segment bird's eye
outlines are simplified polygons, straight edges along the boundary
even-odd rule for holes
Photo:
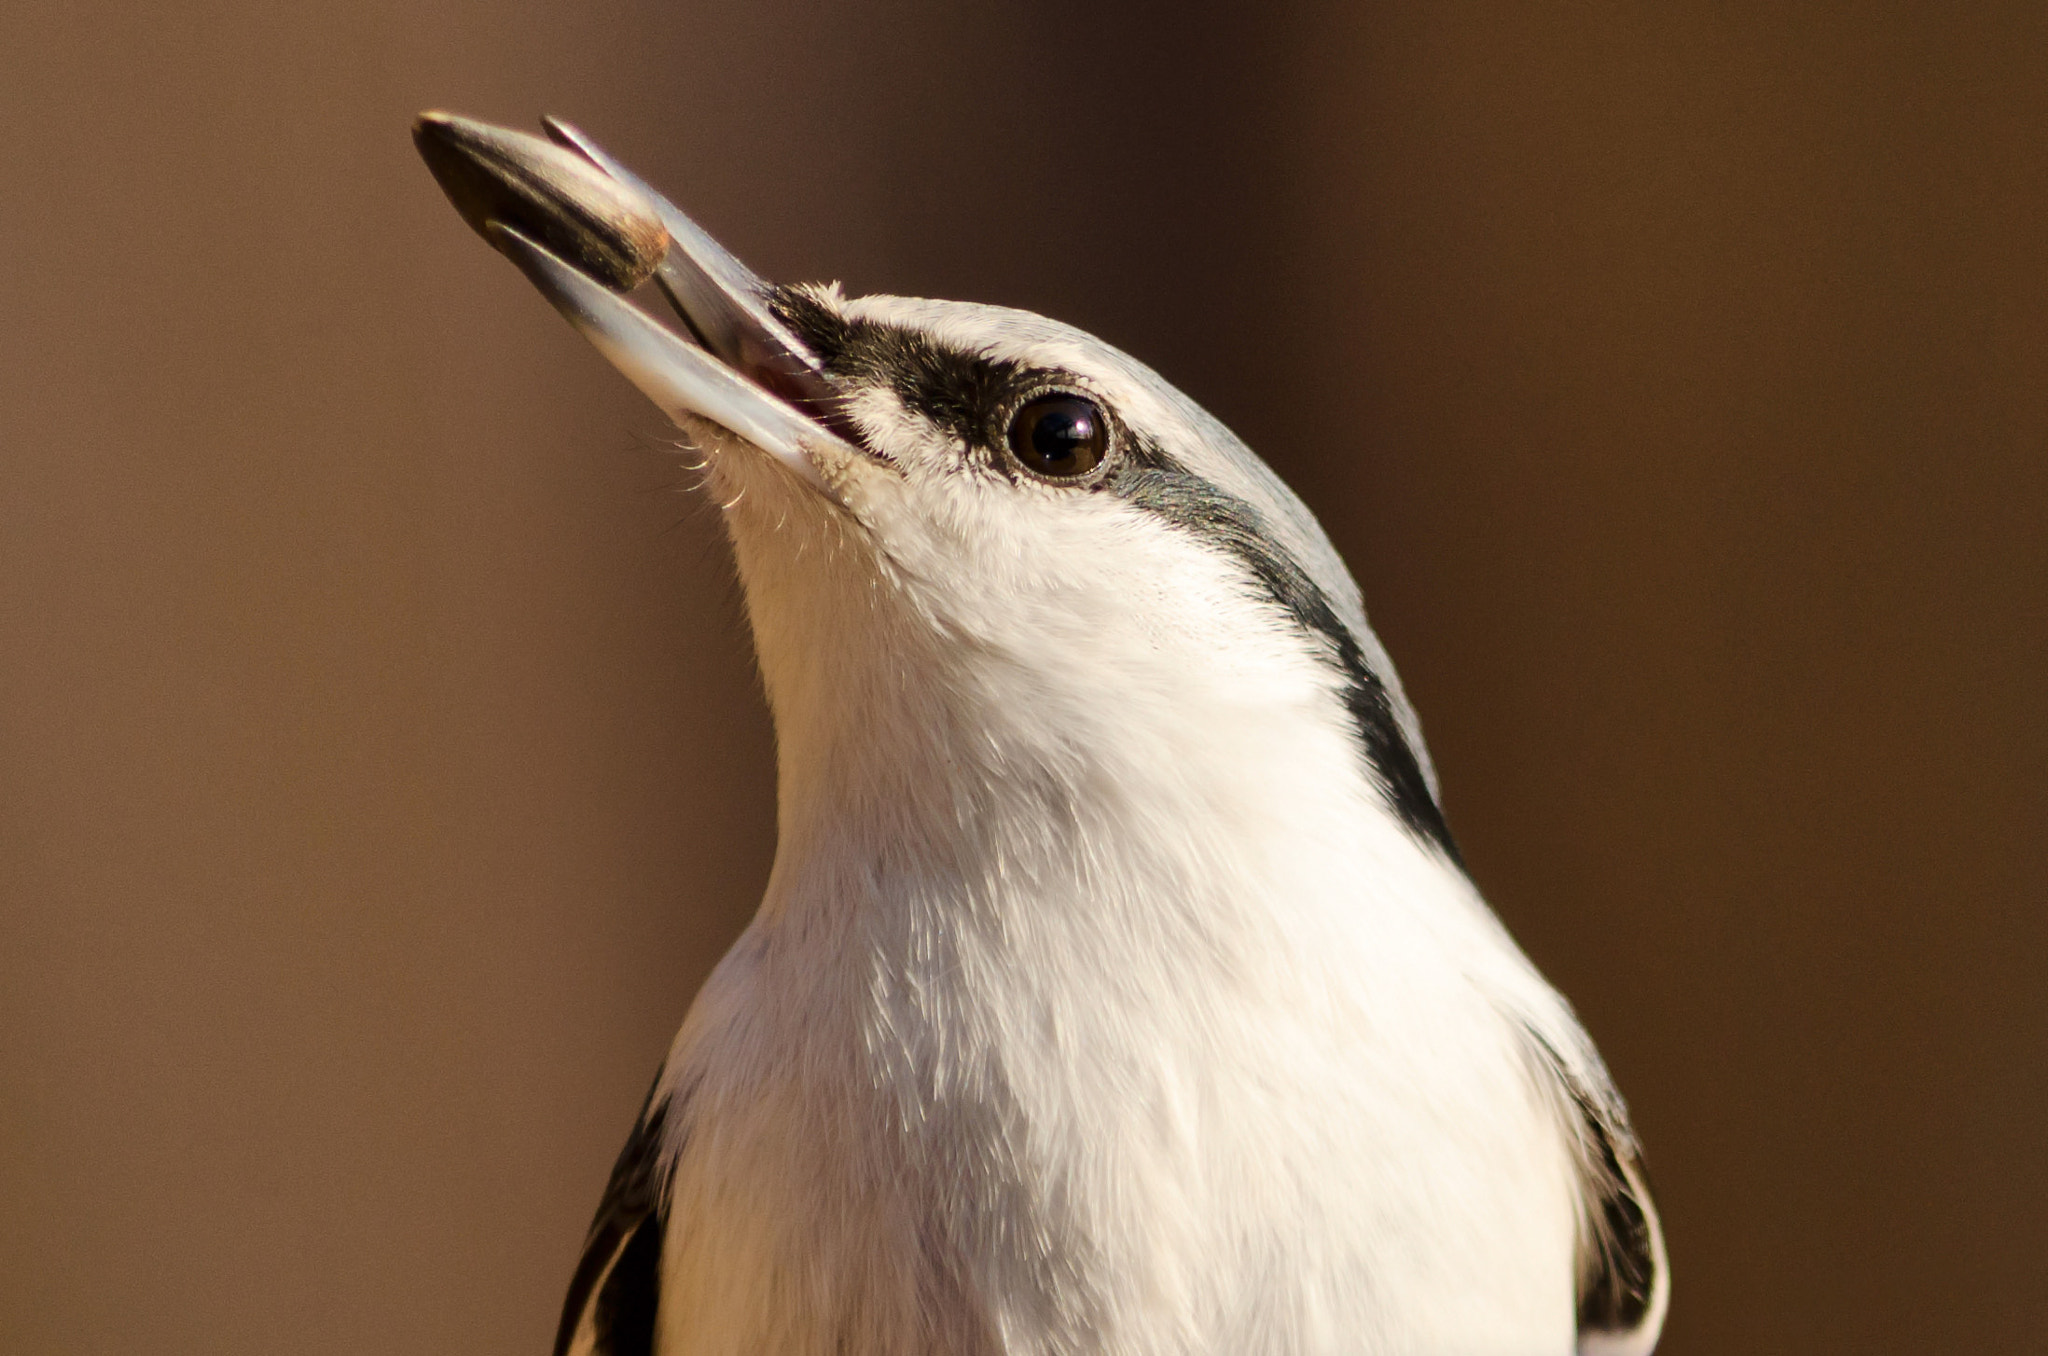
[[[1049,478],[1067,480],[1086,475],[1101,464],[1108,450],[1108,427],[1102,412],[1093,402],[1075,395],[1058,393],[1041,396],[1018,409],[1009,429],[1009,446],[1018,463],[1031,472]]]

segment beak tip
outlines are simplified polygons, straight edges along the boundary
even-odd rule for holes
[[[659,215],[634,189],[617,181],[578,150],[440,110],[423,111],[412,125],[416,148],[450,202],[472,229],[498,247],[489,227],[502,224],[551,248],[613,291],[628,292],[650,277],[668,252],[669,234]]]

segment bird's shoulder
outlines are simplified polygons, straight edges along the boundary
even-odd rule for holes
[[[1579,1206],[1577,1318],[1580,1356],[1645,1356],[1656,1346],[1668,1301],[1670,1276],[1661,1227],[1642,1164],[1640,1148],[1621,1100],[1589,1045],[1570,1058],[1532,1023],[1522,1026],[1538,1076],[1549,1088],[1574,1154]]]
[[[658,1077],[615,1164],[588,1234],[562,1310],[553,1356],[653,1356],[666,1216],[667,1181],[675,1152],[671,1134],[681,1119],[676,1113],[678,1096]]]

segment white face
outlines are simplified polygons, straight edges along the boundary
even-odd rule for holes
[[[807,293],[788,315],[842,385],[842,423],[861,453],[820,460],[825,493],[712,425],[699,426],[712,491],[726,507],[766,676],[781,724],[838,711],[853,719],[909,684],[946,683],[958,698],[973,692],[1044,727],[1085,728],[1106,705],[1143,701],[1198,684],[1245,690],[1325,686],[1326,671],[1238,563],[1133,502],[1126,491],[1162,438],[1188,432],[1127,370],[1128,360],[1038,320],[1024,325],[981,308],[875,297],[846,303],[827,293]]]
[[[972,758],[999,775],[1085,776],[1113,744],[1121,757],[1193,768],[1186,734],[1199,729],[1220,770],[1249,765],[1274,739],[1305,739],[1358,769],[1361,702],[1380,697],[1378,734],[1399,760],[1407,744],[1379,681],[1344,615],[1356,598],[1321,587],[1309,572],[1335,563],[1305,512],[1222,427],[1135,361],[1077,331],[1034,316],[987,307],[803,289],[780,293],[775,310],[836,381],[844,446],[817,457],[823,491],[711,422],[690,420],[733,537],[788,775],[802,776],[884,732],[897,762],[922,738],[936,759]],[[1429,794],[1411,753],[1384,780],[1412,798]]]

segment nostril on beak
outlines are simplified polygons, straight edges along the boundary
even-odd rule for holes
[[[670,237],[656,210],[635,191],[616,181],[584,156],[538,137],[437,110],[419,115],[413,129],[416,148],[448,198],[470,227],[496,246],[488,225],[496,221],[533,240],[616,292],[628,292],[651,276],[667,252]]]

